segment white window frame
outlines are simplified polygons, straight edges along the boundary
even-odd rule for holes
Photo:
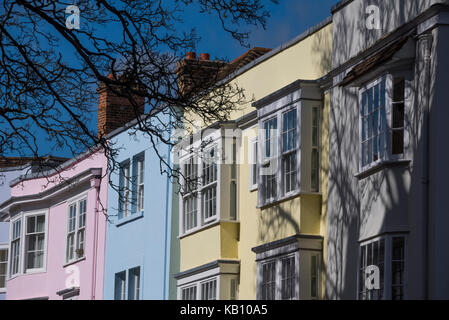
[[[14,218],[10,220],[10,232],[9,247],[10,249],[8,253],[9,257],[8,262],[7,279],[9,280],[21,275],[28,274],[41,273],[46,272],[46,263],[48,248],[48,208],[43,210],[38,210],[23,212],[21,212],[14,217]],[[33,216],[37,216],[39,215],[44,215],[45,217],[44,251],[43,262],[43,266],[40,268],[27,269],[26,262],[26,243],[27,235],[26,231],[27,223],[27,218]],[[12,246],[13,228],[15,223],[20,220],[21,225],[20,236],[19,251],[18,272],[14,274],[11,274],[12,264],[12,252],[11,248]]]
[[[88,212],[87,208],[88,204],[87,197],[87,193],[74,197],[67,201],[66,222],[65,246],[64,261],[64,265],[70,264],[80,260],[83,260],[86,256],[86,232],[87,212]],[[70,214],[70,208],[73,204],[76,206],[75,220],[74,241],[74,254],[72,259],[69,258],[68,253],[68,238],[69,234]],[[79,224],[80,220],[80,203],[86,200],[86,208],[84,220],[84,226],[81,228]],[[82,256],[78,256],[79,244],[79,232],[84,230],[84,241],[83,243],[84,247]]]
[[[124,181],[123,190],[123,199],[120,199],[120,200],[122,204],[122,219],[126,218],[131,215],[132,190],[131,185],[131,179],[132,173],[131,175],[132,168],[130,160],[127,160],[123,165],[123,167],[121,167],[121,172],[119,173],[123,175],[123,183]]]
[[[249,159],[250,163],[249,168],[249,190],[252,191],[258,189],[258,179],[257,175],[258,169],[257,165],[258,161],[257,159],[258,157],[258,139],[259,138],[255,137],[249,140]],[[254,181],[255,179],[255,183],[253,183]],[[254,171],[255,168],[255,173]]]
[[[359,243],[358,256],[358,260],[357,264],[358,268],[357,277],[357,299],[360,300],[361,285],[365,285],[360,283],[360,279],[361,265],[360,263],[362,251],[362,247],[383,240],[385,245],[384,252],[384,289],[383,300],[392,300],[392,264],[393,238],[399,237],[404,239],[404,274],[403,295],[403,299],[406,300],[407,298],[408,276],[408,235],[405,233],[393,233],[391,234],[387,234],[370,239]]]
[[[261,151],[262,166],[262,170],[259,172],[263,172],[263,168],[270,167],[269,171],[274,169],[270,166],[276,166],[276,170],[272,176],[274,175],[276,195],[274,196],[270,195],[268,199],[265,193],[267,193],[265,184],[265,176],[263,176],[258,180],[261,180],[261,188],[258,190],[262,190],[263,198],[263,204],[268,204],[275,201],[279,196],[279,191],[280,176],[279,172],[280,166],[280,152],[279,147],[280,137],[279,133],[282,129],[279,129],[279,118],[277,114],[275,116],[271,116],[266,119],[262,120],[262,129],[263,139],[260,140],[264,142],[259,147],[259,151]],[[265,127],[265,123],[269,122],[275,120],[276,122],[276,130],[274,136],[272,136],[270,131],[269,139],[266,138]],[[270,154],[271,155],[267,156],[266,151],[267,141],[269,141],[270,150]]]
[[[263,176],[258,179],[258,187],[259,191],[258,198],[258,206],[261,207],[292,197],[300,193],[301,169],[301,153],[300,149],[301,141],[301,104],[297,102],[282,108],[274,113],[268,114],[259,120],[259,131],[258,140],[264,142],[258,144],[259,161],[258,162],[258,172],[261,176],[263,167],[276,165],[276,171],[275,175],[276,183],[276,196],[274,197],[266,198],[266,195]],[[283,115],[293,110],[296,109],[296,147],[294,150],[290,150],[284,153],[283,150]],[[296,152],[296,173],[295,188],[288,192],[285,192],[285,178],[283,172],[283,159],[286,154],[291,154]],[[265,123],[276,118],[277,120],[277,133],[274,138],[276,142],[270,143],[275,146],[275,151],[273,155],[271,153],[269,158],[266,157],[265,146],[266,148],[265,129]]]
[[[263,266],[270,263],[275,263],[275,300],[282,300],[282,260],[288,258],[294,257],[295,267],[295,275],[294,284],[295,296],[290,300],[299,300],[299,270],[300,266],[299,255],[299,250],[288,253],[278,255],[275,257],[268,258],[258,261],[257,270],[257,299],[262,299],[263,272]]]
[[[407,122],[407,111],[410,105],[409,100],[406,98],[410,96],[410,87],[408,84],[408,72],[402,72],[404,73],[385,74],[359,88],[358,106],[359,130],[359,140],[358,144],[359,154],[359,173],[362,173],[380,165],[385,162],[393,161],[397,161],[405,158],[409,141],[409,136]],[[380,147],[378,151],[379,155],[379,159],[365,164],[363,162],[362,134],[363,132],[363,117],[361,113],[363,105],[363,94],[378,85],[380,86],[385,79],[385,106],[386,122],[385,135],[383,148],[383,158]],[[404,78],[404,130],[403,154],[392,154],[392,135],[393,105],[393,99],[394,79],[400,77]],[[379,127],[378,132],[380,132],[380,120],[378,124]],[[379,95],[379,104],[382,98]],[[366,129],[368,132],[368,127]]]
[[[220,276],[219,275],[215,276],[214,276],[203,279],[197,280],[181,286],[178,289],[178,300],[182,300],[182,293],[184,289],[192,288],[195,287],[196,289],[196,299],[194,300],[202,300],[202,285],[209,282],[215,281],[215,290],[216,296],[215,300],[219,300],[220,298]],[[209,300],[213,300],[215,299],[211,299]]]
[[[134,298],[132,300],[141,300],[140,294],[141,292],[141,279],[142,271],[140,266],[137,266],[132,268],[128,269],[127,273],[128,287],[126,291],[128,300],[131,300],[129,293],[131,289],[133,290],[133,294]],[[133,282],[134,284],[134,288],[130,288],[131,282],[131,276],[134,276]],[[133,270],[135,270],[138,269],[138,275],[135,273],[132,274]]]
[[[28,213],[24,214],[23,224],[24,228],[24,238],[23,236],[24,242],[24,267],[25,273],[30,273],[41,272],[45,271],[46,267],[45,268],[46,260],[46,244],[48,235],[47,226],[47,216],[45,212],[36,212],[34,213]],[[43,216],[45,217],[44,228],[44,238],[43,259],[43,263],[42,267],[36,268],[29,268],[29,270],[27,266],[28,262],[28,244],[27,242],[29,234],[28,233],[28,219],[32,217],[36,217],[38,216]]]
[[[137,158],[137,209],[137,213],[141,213],[144,212],[144,205],[145,193],[144,189],[145,173],[145,160],[144,155],[142,155]]]
[[[298,164],[299,158],[298,160],[299,153],[298,138],[295,142],[296,147],[287,151],[283,151],[284,147],[284,143],[283,138],[284,134],[284,115],[294,111],[295,109],[296,115],[296,128],[293,128],[296,132],[296,138],[298,134],[298,108],[292,107],[294,108],[289,108],[281,113],[280,120],[281,118],[280,143],[280,150],[281,155],[278,163],[280,164],[281,168],[282,192],[283,196],[286,197],[293,195],[297,192],[299,188],[298,183],[298,179],[299,169]],[[290,155],[295,155],[295,164],[296,168],[295,170],[296,174],[295,185],[290,191],[287,191],[286,185],[287,181],[285,172],[284,171],[284,158],[292,156]],[[289,132],[294,131],[291,129],[285,132],[288,135]],[[290,173],[294,171],[290,171]]]
[[[127,296],[127,286],[128,274],[127,270],[122,270],[124,271],[121,271],[114,273],[114,300],[126,300]],[[121,279],[120,294],[120,299],[116,299],[116,292],[117,286],[116,288],[117,281],[117,277],[119,274],[123,274],[124,275],[124,279]]]
[[[21,266],[22,262],[21,255],[22,255],[21,250],[22,252],[23,242],[24,242],[22,234],[23,232],[23,225],[22,214],[18,214],[17,216],[10,220],[10,236],[9,245],[10,251],[9,249],[8,270],[8,279],[11,279],[22,274],[21,270],[22,270]],[[13,274],[12,271],[14,269],[13,262],[13,257],[12,242],[18,240],[19,242],[18,249],[17,272]],[[14,226],[16,222],[20,222],[20,226],[19,237],[17,238],[13,238],[13,234]]]
[[[4,262],[0,262],[1,265],[1,263],[5,264],[5,274],[3,274],[5,281],[5,287],[0,287],[0,293],[2,293],[6,292],[6,283],[8,279],[8,275],[9,253],[9,248],[7,244],[0,244],[0,251],[6,251],[6,261]]]
[[[203,225],[211,222],[217,220],[218,210],[218,201],[217,203],[218,195],[218,166],[219,166],[216,162],[208,163],[201,158],[201,175],[199,192],[201,200],[201,220],[196,221],[201,221]],[[215,197],[211,197],[208,201],[215,201],[215,211],[210,217],[205,217],[206,211],[204,207],[206,199],[205,193],[210,190],[215,190]],[[205,184],[203,175],[204,173],[204,166],[208,166],[209,168],[215,166],[215,179],[211,182]],[[208,155],[213,149],[215,158],[218,152],[216,144],[210,147],[206,148],[202,153]]]
[[[216,180],[204,186],[203,179],[203,162],[201,154],[209,152],[213,147],[214,151],[214,158],[219,159],[220,156],[221,144],[219,140],[223,137],[220,135],[201,151],[200,156],[196,153],[192,152],[188,154],[180,161],[181,167],[181,171],[184,177],[181,180],[181,189],[185,190],[186,179],[185,164],[193,159],[193,163],[196,163],[197,171],[197,182],[193,187],[194,190],[188,190],[180,196],[179,234],[182,236],[195,232],[213,223],[223,220],[220,213],[220,198],[221,164],[220,159],[216,161]],[[215,185],[215,203],[216,209],[215,214],[209,217],[205,218],[204,215],[203,203],[204,199],[204,192]],[[189,229],[185,229],[185,218],[186,220],[185,201],[188,197],[192,197],[194,203],[196,203],[196,224]],[[189,146],[192,149],[199,148],[199,142]],[[229,219],[229,221],[238,221],[236,216],[235,220]]]

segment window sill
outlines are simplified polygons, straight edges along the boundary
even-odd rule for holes
[[[258,190],[258,186],[256,185],[254,186],[250,186],[249,191],[252,192],[257,191]]]
[[[299,196],[306,195],[313,195],[322,196],[322,192],[307,192],[297,191],[293,193],[289,193],[289,194],[277,199],[274,199],[269,202],[265,203],[261,205],[257,205],[257,209],[265,209],[271,206],[276,205],[282,202],[290,200]]]
[[[216,221],[206,224],[196,228],[190,230],[178,236],[178,239],[181,239],[197,233],[216,226],[220,224],[222,222],[226,222],[239,223],[239,221],[237,220],[216,220]]]
[[[23,275],[30,275],[34,274],[45,273],[46,271],[46,269],[42,268],[38,268],[40,269],[29,269],[25,271]]]
[[[143,209],[140,213],[136,213],[132,214],[129,216],[125,218],[120,219],[116,224],[116,227],[118,227],[143,217],[144,216],[144,212]]]
[[[396,160],[389,160],[381,161],[353,175],[360,180],[361,180],[371,175],[384,169],[385,168],[395,166],[408,165],[411,161],[412,160],[404,159],[400,159]]]
[[[75,264],[82,261],[86,260],[86,259],[85,255],[84,257],[79,258],[75,260],[68,262],[63,265],[63,269],[64,268],[71,265]]]
[[[10,281],[23,276],[32,275],[37,274],[46,273],[46,269],[39,269],[31,270],[31,269],[27,271],[22,273],[18,273],[6,279],[8,280],[6,281]]]

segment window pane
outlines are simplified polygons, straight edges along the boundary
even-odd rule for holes
[[[284,187],[285,193],[287,193],[295,190],[296,188],[296,174],[297,170],[296,156],[296,152],[294,152],[283,156],[283,171]]]
[[[277,152],[277,138],[276,134],[277,128],[277,118],[274,118],[269,120],[264,123],[265,135],[265,157],[268,158],[275,156],[276,156]]]
[[[193,196],[189,196],[184,199],[184,206],[183,210],[184,216],[184,232],[185,232],[197,226],[197,200],[198,199]]]
[[[126,273],[127,272],[123,271],[115,274],[115,278],[114,299],[117,300],[125,300],[126,298]]]
[[[140,298],[140,267],[136,267],[137,268],[130,269],[129,272],[128,297],[128,300],[139,300]]]
[[[212,280],[212,281],[205,282],[201,284],[201,300],[215,300],[217,299],[216,294],[217,296],[216,290],[217,282],[216,280]]]
[[[312,255],[311,258],[311,297],[313,298],[317,298],[318,296],[318,256],[314,255]]]
[[[261,296],[262,300],[275,300],[276,280],[276,262],[274,261],[272,262],[266,263],[262,265],[262,273]]]
[[[198,299],[196,297],[197,287],[195,286],[190,286],[192,287],[184,288],[182,289],[181,298],[183,300],[194,300]]]
[[[251,180],[252,185],[256,185],[257,183],[257,145],[258,147],[257,141],[253,143],[252,148],[252,162],[251,167],[252,173],[252,182]]]
[[[284,300],[296,299],[295,288],[296,288],[295,265],[295,256],[290,256],[292,257],[283,258],[281,261],[282,270],[281,271],[282,278],[281,279],[281,298]]]
[[[0,250],[0,288],[4,288],[6,287],[6,283],[7,265],[8,255],[8,251],[7,249],[4,249]]]
[[[392,241],[392,300],[402,300],[404,297],[404,287],[405,281],[404,277],[405,267],[405,239],[402,237],[394,237]]]
[[[41,215],[37,216],[27,217],[27,224],[26,247],[26,268],[29,269],[43,268],[44,256],[45,232],[45,215]]]
[[[379,300],[384,298],[384,266],[385,242],[382,238],[382,240],[377,241],[361,246],[360,254],[359,287],[360,285],[359,299]],[[365,272],[367,267],[372,265],[379,267],[379,289],[370,289],[369,291],[365,284],[365,280],[368,278]]]
[[[78,226],[79,228],[83,228],[85,226],[86,214],[87,200],[85,199],[81,201],[80,200],[79,207],[80,205],[79,219]]]
[[[34,215],[33,217],[28,217],[27,220],[27,233],[31,233],[35,232],[36,228],[36,223]]]
[[[216,215],[216,185],[213,185],[213,186],[203,190],[202,194],[203,206],[202,208],[204,216],[204,220],[212,217]]]

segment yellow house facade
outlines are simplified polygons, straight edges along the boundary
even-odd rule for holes
[[[178,299],[322,299],[324,295],[326,241],[327,233],[327,187],[329,136],[329,116],[330,98],[327,90],[328,82],[325,76],[330,70],[332,53],[332,20],[327,19],[291,41],[253,60],[229,76],[225,81],[244,89],[245,95],[253,99],[233,113],[228,121],[201,128],[179,143],[175,151],[183,175],[179,207],[180,272],[176,274]]]

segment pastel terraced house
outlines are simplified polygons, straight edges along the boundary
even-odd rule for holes
[[[22,175],[28,174],[50,169],[67,160],[68,159],[62,158],[50,157],[38,159],[23,157],[0,157],[0,203],[2,203],[10,198],[11,192],[9,183]],[[0,221],[0,300],[4,300],[6,297],[6,284],[8,263],[9,233],[9,222]]]
[[[226,299],[320,299],[324,297],[324,259],[326,251],[327,225],[326,213],[329,98],[326,89],[330,83],[323,77],[330,70],[332,53],[332,22],[328,19],[291,41],[273,50],[255,47],[225,67],[234,70],[224,81],[244,89],[247,96],[256,97],[231,115],[229,121],[208,126],[202,125],[178,145],[175,151],[185,178],[182,184],[179,205],[180,271],[177,275],[177,298],[189,300]],[[189,55],[184,63],[210,67],[211,61]],[[198,183],[190,186],[188,182],[197,179]]]
[[[170,162],[170,150],[168,145],[156,139],[153,145],[151,138],[144,132],[137,130],[137,118],[126,123],[123,122],[136,116],[132,105],[114,95],[112,91],[100,84],[99,91],[99,113],[98,131],[104,134],[118,152],[114,157],[115,169],[109,173],[110,183],[108,187],[106,239],[104,282],[104,300],[162,300],[168,298],[170,258],[171,192],[172,185],[167,175],[161,173],[160,156]],[[171,108],[144,114],[145,100],[140,97],[139,104],[142,121],[169,128],[171,119]],[[170,170],[168,166],[162,166],[166,170]],[[111,161],[110,168],[114,167]]]
[[[333,37],[331,105],[328,214],[329,218],[326,295],[330,299],[449,299],[449,244],[447,198],[449,174],[445,168],[448,152],[445,130],[449,117],[448,101],[449,1],[426,0],[389,1],[343,0],[333,8]],[[365,14],[368,5],[376,5],[379,11],[378,22],[368,28]],[[365,284],[373,267],[378,269],[379,285],[376,289]]]
[[[106,158],[100,149],[93,149],[48,171],[27,174],[19,177],[11,182],[11,197],[0,205],[0,220],[9,223],[9,259],[6,286],[8,300],[27,299],[103,299],[104,257],[106,214],[99,208],[106,204],[108,180]]]

